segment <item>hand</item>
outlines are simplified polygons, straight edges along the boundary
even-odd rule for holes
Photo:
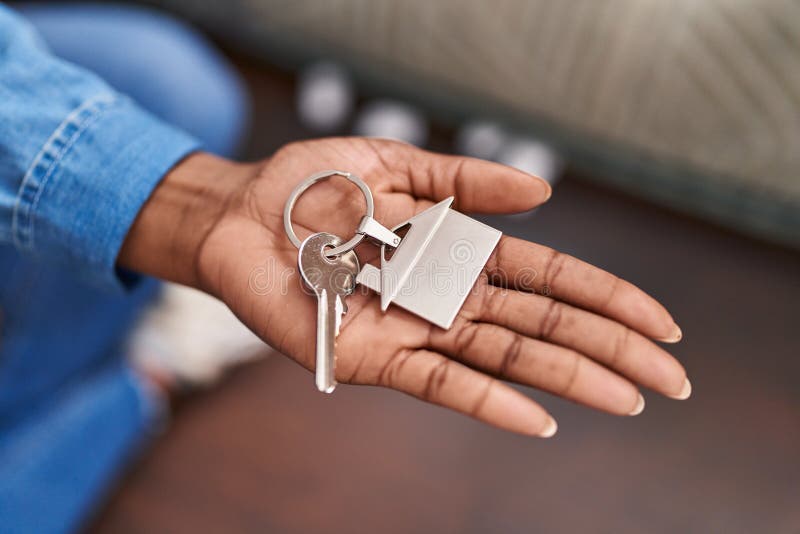
[[[607,412],[632,416],[644,408],[637,384],[674,398],[686,398],[691,390],[682,365],[650,339],[673,342],[681,338],[680,330],[661,304],[631,284],[579,260],[540,245],[504,235],[450,330],[444,331],[395,306],[382,314],[377,297],[358,291],[347,300],[348,307],[337,342],[336,374],[338,382],[387,386],[514,432],[548,437],[556,431],[556,423],[540,405],[504,383],[503,379],[532,386]],[[311,370],[315,362],[316,300],[301,288],[296,250],[283,231],[282,212],[291,189],[308,175],[328,168],[354,172],[368,183],[375,197],[375,219],[390,228],[445,197],[455,196],[455,208],[463,212],[508,213],[532,209],[547,200],[551,191],[545,181],[507,167],[474,159],[433,154],[401,143],[355,138],[336,138],[290,144],[262,163],[241,165],[200,153],[189,157],[167,176],[140,213],[118,259],[123,266],[197,287],[222,299],[246,325],[269,344]],[[335,177],[311,188],[299,201],[292,217],[301,239],[313,232],[327,231],[348,239],[364,211],[362,196],[349,182]],[[284,292],[278,279],[271,279],[272,291],[253,291],[253,273],[259,270],[274,277],[293,273]],[[500,290],[497,286],[513,286],[519,272],[532,269],[538,274],[529,286]],[[378,247],[363,245],[358,249],[362,264],[378,255]]]

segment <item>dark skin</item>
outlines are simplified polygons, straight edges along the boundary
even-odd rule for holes
[[[505,383],[509,381],[532,386],[603,411],[621,415],[636,415],[644,406],[638,387],[644,386],[671,398],[688,398],[691,389],[682,365],[653,341],[676,342],[681,331],[663,306],[635,286],[591,265],[538,244],[504,235],[450,330],[444,331],[395,306],[382,313],[376,296],[360,291],[351,296],[337,342],[336,374],[338,382],[389,387],[514,432],[549,437],[558,428],[550,415],[537,403]],[[359,138],[334,138],[290,144],[265,161],[244,165],[199,152],[188,157],[167,175],[141,211],[117,259],[121,266],[201,289],[223,300],[242,322],[266,342],[310,370],[314,368],[316,300],[303,291],[296,271],[297,251],[283,231],[283,206],[292,188],[303,178],[326,168],[352,171],[367,182],[375,197],[375,218],[389,228],[447,197],[455,196],[458,211],[480,213],[513,213],[531,209],[547,201],[552,190],[543,180],[501,165],[475,159],[434,154],[400,143]],[[298,202],[293,217],[300,239],[316,231],[326,231],[348,238],[364,210],[362,196],[349,182],[334,178],[311,188]],[[273,257],[275,274],[293,272],[285,291],[252,291],[252,274]],[[376,258],[378,248],[363,244],[357,251],[363,262]]]

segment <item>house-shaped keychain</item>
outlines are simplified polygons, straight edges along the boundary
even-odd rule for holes
[[[410,218],[391,230],[396,233],[408,227],[406,232],[397,248],[388,250],[386,244],[382,248],[380,269],[368,264],[364,265],[357,278],[358,282],[381,294],[381,308],[385,312],[391,302],[445,329],[449,328],[475,283],[501,236],[501,232],[450,208],[454,199],[451,197]]]

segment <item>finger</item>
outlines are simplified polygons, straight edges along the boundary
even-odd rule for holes
[[[534,291],[614,319],[649,337],[666,342],[677,342],[682,336],[680,329],[665,308],[654,299],[632,284],[594,266],[547,247],[511,237],[503,236],[486,266],[490,284],[504,285],[524,291]]]
[[[633,381],[672,398],[685,398],[686,386],[686,372],[680,363],[664,350],[643,336],[618,322],[543,296],[484,286],[477,295],[481,306],[468,308],[475,310],[474,319],[503,326],[525,336],[541,339],[579,352],[618,372]]]
[[[485,213],[512,213],[531,209],[545,202],[551,196],[551,189],[548,183],[540,178],[501,164],[467,157],[438,154],[398,143],[381,142],[376,148],[382,155],[382,159],[395,167],[400,178],[393,183],[394,190],[410,194],[417,198],[439,201],[451,196],[455,197],[455,206],[462,211]]]
[[[395,354],[377,378],[376,384],[404,392],[422,400],[443,406],[503,429],[523,434],[542,437],[551,437],[557,429],[555,421],[541,406],[526,396],[501,382],[458,363],[436,352],[409,349]]]
[[[643,407],[643,400],[635,386],[628,381],[575,351],[524,336],[495,324],[473,322],[460,318],[449,331],[438,330],[431,337],[430,346],[468,365],[485,371],[500,378],[535,387],[594,408],[619,415],[633,415],[639,413]]]

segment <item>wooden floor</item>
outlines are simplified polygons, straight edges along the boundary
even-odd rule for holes
[[[645,392],[648,407],[635,419],[598,414],[532,390],[525,390],[547,406],[559,421],[559,435],[547,441],[508,434],[390,391],[342,386],[331,397],[317,394],[308,373],[279,355],[238,370],[215,390],[180,402],[171,427],[136,464],[90,530],[100,533],[306,533],[357,532],[493,533],[566,532],[654,533],[798,533],[800,527],[800,254],[728,233],[589,183],[572,174],[556,187],[551,203],[533,215],[490,219],[505,232],[548,244],[604,267],[638,284],[666,303],[682,327],[685,339],[673,351],[686,364],[695,390],[687,402],[670,401]],[[293,120],[290,82],[277,74],[246,69],[257,96],[256,123],[264,129],[250,141],[249,152],[265,154],[287,138],[305,135]]]

